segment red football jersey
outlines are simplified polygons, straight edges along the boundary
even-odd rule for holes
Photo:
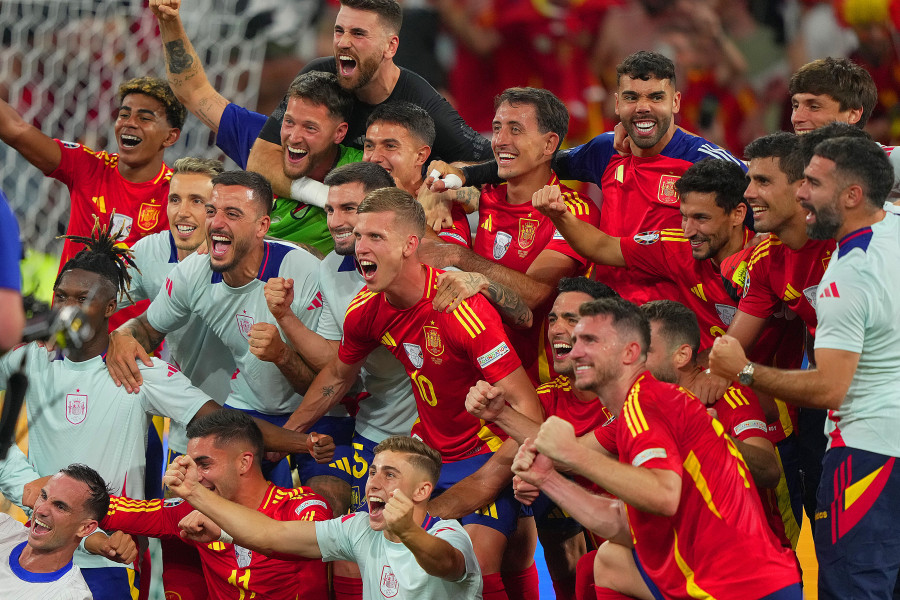
[[[540,253],[545,249],[558,252],[575,260],[578,265],[575,275],[584,275],[591,266],[586,259],[575,252],[558,232],[550,219],[535,210],[530,202],[514,205],[507,202],[507,184],[484,186],[479,202],[479,222],[473,246],[474,252],[486,259],[525,274]],[[557,375],[552,370],[552,349],[547,338],[545,319],[550,308],[549,304],[534,311],[534,325],[528,330],[508,328],[507,333],[534,385],[550,381]],[[599,223],[600,213],[591,200],[583,198],[576,192],[561,184],[554,172],[546,185],[559,185],[567,208],[578,218],[596,227]]]
[[[656,296],[648,299],[668,299],[677,300],[692,310],[697,316],[701,331],[701,350],[710,347],[717,336],[724,335],[736,311],[737,301],[727,292],[718,267],[710,260],[697,260],[693,258],[689,242],[681,229],[666,229],[659,231],[643,233],[629,238],[621,237],[621,249],[628,269],[654,277],[666,283],[666,286],[656,285]],[[745,242],[751,236],[749,230],[744,231]]]
[[[753,316],[767,318],[778,311],[782,302],[803,319],[811,335],[815,334],[817,319],[815,307],[817,289],[836,245],[834,240],[810,240],[800,249],[795,251],[786,246],[776,235],[771,235],[757,246],[751,256],[748,266],[744,295],[739,304],[740,310]]]
[[[442,228],[437,234],[443,241],[460,245],[469,248],[472,246],[471,231],[466,213],[461,205],[453,203],[451,210],[451,215],[453,222],[451,226]]]
[[[756,395],[752,390],[739,384],[732,384],[721,398],[713,404],[718,419],[724,427],[728,435],[744,442],[753,437],[770,439],[765,418]],[[792,548],[791,543],[785,532],[785,527],[774,490],[759,487],[758,490],[768,524],[783,547]]]
[[[464,301],[451,313],[435,311],[432,306],[439,270],[423,265],[427,272],[427,281],[421,300],[409,309],[399,310],[390,305],[383,293],[374,293],[365,288],[351,301],[345,317],[343,338],[339,350],[339,358],[348,365],[361,361],[380,344],[384,346],[401,361],[412,381],[419,417],[412,429],[412,434],[440,452],[446,463],[497,450],[503,441],[485,422],[470,415],[465,408],[465,399],[470,387],[482,379],[494,384],[517,369],[521,364],[504,331],[498,314],[483,296],[478,294]]]
[[[544,412],[545,418],[555,415],[571,423],[575,429],[575,435],[579,437],[604,426],[613,420],[613,416],[601,402],[598,398],[588,402],[581,401],[575,396],[570,379],[564,376],[558,376],[555,380],[539,386],[536,390]]]
[[[102,151],[96,152],[82,145],[56,140],[62,153],[60,165],[49,175],[65,184],[70,192],[70,215],[66,234],[90,236],[94,223],[94,213],[99,217],[101,225],[109,225],[112,232],[122,231],[119,241],[129,247],[146,235],[167,230],[169,226],[166,211],[169,187],[172,171],[167,165],[163,164],[159,172],[152,180],[140,183],[129,182],[118,172],[118,155]],[[60,267],[82,249],[84,245],[65,240]],[[116,213],[114,221],[110,223],[112,211]]]
[[[619,419],[617,442],[620,462],[638,467],[672,471],[683,479],[678,511],[671,517],[655,515],[627,507],[637,555],[644,569],[665,596],[675,598],[702,597],[720,597],[732,600],[754,600],[801,581],[797,566],[791,550],[781,547],[766,522],[757,491],[742,457],[718,420],[713,419],[697,399],[680,388],[657,381],[646,371],[632,386]]]
[[[198,548],[210,598],[218,600],[241,600],[248,598],[276,600],[287,598],[328,600],[326,565],[318,560],[284,556],[270,557],[238,546],[217,541],[207,544],[198,544],[185,540]],[[179,538],[178,522],[195,509],[181,499],[155,500],[136,500],[125,497],[111,497],[110,508],[100,527],[109,530],[121,530],[130,534],[161,538]],[[331,510],[323,498],[308,488],[284,489],[270,483],[262,501],[257,510],[273,519],[283,521],[322,521],[332,518]]]

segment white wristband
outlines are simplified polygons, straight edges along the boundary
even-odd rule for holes
[[[436,179],[440,179],[444,182],[446,189],[458,189],[462,187],[462,180],[456,174],[450,173],[441,178],[441,173],[436,169],[431,171],[430,176]]]
[[[219,538],[218,536],[218,541],[228,544],[233,544],[233,537],[227,533],[224,529],[222,529]]]
[[[308,177],[302,177],[293,181],[291,185],[291,198],[297,201],[301,202],[321,208],[325,207],[329,187]]]

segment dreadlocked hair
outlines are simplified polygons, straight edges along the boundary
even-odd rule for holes
[[[94,225],[90,236],[66,235],[62,237],[73,242],[83,244],[87,247],[65,263],[54,284],[54,289],[57,287],[62,276],[67,270],[80,269],[99,274],[111,282],[116,289],[118,298],[124,295],[133,301],[128,290],[132,279],[129,270],[129,266],[140,272],[133,258],[133,251],[129,248],[122,245],[117,245],[117,239],[124,228],[124,224],[114,233],[109,231],[109,226],[100,224],[98,216],[94,215]],[[110,217],[110,222],[114,220],[115,210]]]

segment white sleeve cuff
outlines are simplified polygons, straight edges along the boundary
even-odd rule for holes
[[[291,185],[291,198],[298,201],[321,208],[325,207],[329,188],[322,183],[307,177],[302,177],[293,181]]]

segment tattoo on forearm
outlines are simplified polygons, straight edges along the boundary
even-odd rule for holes
[[[495,282],[491,282],[488,287],[487,294],[493,304],[498,307],[503,315],[517,327],[528,327],[531,323],[533,316],[531,310],[520,296],[507,287]]]
[[[323,396],[324,397],[328,398],[332,397],[335,393],[335,390],[333,386],[323,386],[321,392]]]
[[[481,193],[479,189],[474,187],[466,187],[456,190],[456,202],[468,209],[476,209],[479,205],[480,195]]]
[[[192,55],[188,53],[183,40],[175,40],[164,44],[165,52],[168,58],[168,67],[169,71],[175,74],[179,74],[184,72],[193,66],[194,59]]]

